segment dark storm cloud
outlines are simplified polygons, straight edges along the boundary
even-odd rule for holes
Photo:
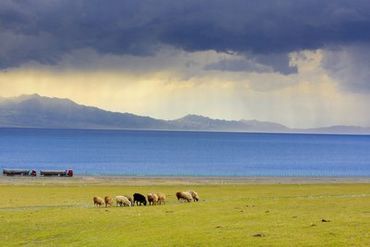
[[[357,42],[365,43],[370,41],[370,2],[366,0],[329,0],[325,1],[319,0],[252,1],[238,0],[225,1],[215,0],[185,0],[181,1],[165,0],[108,0],[104,1],[92,0],[20,0],[16,1],[4,0],[0,2],[0,66],[4,68],[17,66],[21,64],[34,61],[46,64],[55,64],[65,54],[75,50],[86,48],[93,49],[102,54],[132,54],[142,56],[150,55],[164,44],[188,51],[198,51],[211,50],[235,53],[241,55],[253,55],[258,63],[270,66],[284,74],[294,73],[296,69],[288,66],[287,52],[314,49],[337,45],[345,45]],[[269,54],[275,54],[273,59],[269,58]]]

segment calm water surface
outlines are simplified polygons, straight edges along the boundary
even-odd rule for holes
[[[0,168],[64,169],[71,168],[78,174],[85,175],[166,175],[173,176],[177,175],[202,176],[370,176],[370,136],[340,135],[270,134],[202,132],[131,131],[87,130],[15,129],[0,129]]]

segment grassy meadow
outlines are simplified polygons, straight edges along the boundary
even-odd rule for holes
[[[219,184],[215,183],[191,184],[166,183],[162,184],[140,184],[132,185],[116,183],[91,183],[77,182],[41,183],[0,183],[0,246],[177,246],[370,246],[370,183],[282,184],[259,184],[237,183]],[[160,206],[146,206],[127,208],[97,208],[93,206],[92,197],[96,195],[103,197],[134,193],[135,192],[146,194],[150,192],[163,192],[168,195],[167,204]],[[179,203],[175,197],[175,191],[196,190],[202,199],[197,203]]]

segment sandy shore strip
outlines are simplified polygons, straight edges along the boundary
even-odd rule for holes
[[[131,185],[136,186],[159,185],[189,185],[194,184],[199,185],[206,184],[299,184],[344,183],[370,183],[370,177],[203,177],[181,176],[118,176],[79,176],[77,175],[73,177],[42,177],[6,176],[0,176],[0,185],[50,185],[54,184],[63,185],[74,185],[92,184],[101,185]]]

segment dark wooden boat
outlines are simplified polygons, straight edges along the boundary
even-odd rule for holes
[[[69,169],[67,170],[41,170],[40,172],[40,176],[53,176],[68,177],[72,177],[73,175],[73,170]]]
[[[3,169],[3,175],[10,176],[36,176],[37,174],[35,170],[23,169]]]

